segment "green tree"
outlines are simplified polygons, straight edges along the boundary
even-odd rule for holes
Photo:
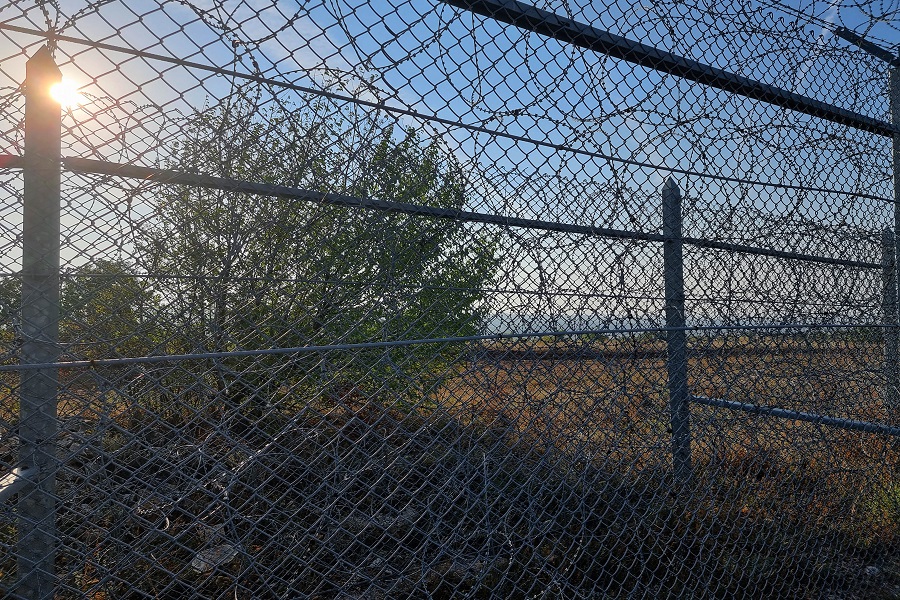
[[[18,343],[17,337],[20,333],[17,328],[20,318],[21,296],[21,280],[17,277],[2,277],[0,281],[0,364],[11,364],[15,362]]]
[[[78,360],[91,360],[145,355],[152,352],[159,341],[157,321],[160,309],[157,295],[152,291],[146,278],[137,276],[130,265],[122,261],[99,259],[79,267],[72,275],[62,278],[60,299],[60,338],[65,345],[67,354]]]
[[[149,271],[168,274],[158,284],[181,352],[225,352],[242,349],[328,345],[472,335],[480,329],[482,290],[495,270],[494,245],[489,235],[453,221],[195,186],[172,186],[159,199],[156,224],[145,236],[140,251]],[[257,110],[252,99],[240,98],[191,117],[175,150],[171,168],[254,182],[440,207],[462,208],[466,200],[466,180],[458,162],[435,141],[425,139],[413,129],[398,130],[388,121],[318,100],[299,110],[278,106]],[[235,401],[248,396],[269,395],[286,384],[340,393],[423,395],[454,362],[459,345],[425,345],[400,348],[301,354],[291,359],[217,359],[207,372],[210,386]]]

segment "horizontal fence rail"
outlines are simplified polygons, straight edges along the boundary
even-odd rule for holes
[[[719,69],[633,41],[515,0],[440,0],[451,5],[571,44],[710,86],[732,93],[850,126],[888,137],[899,134],[895,125],[859,114]]]
[[[665,241],[665,236],[661,234],[631,231],[522,218],[421,205],[416,205],[369,198],[362,198],[268,184],[263,184],[153,168],[131,166],[77,158],[63,158],[62,162],[65,168],[77,173],[108,175],[131,178],[158,183],[191,186],[286,198],[347,207],[372,209],[405,214],[454,220],[459,222],[476,223],[589,235],[609,238],[659,242]],[[825,264],[867,269],[882,269],[882,263],[846,260],[833,257],[809,255],[700,238],[681,236],[684,243],[699,247]],[[0,166],[16,169],[19,165],[18,156],[0,159]]]
[[[839,418],[768,406],[757,405],[722,399],[691,396],[690,401],[697,404],[743,412],[764,416],[768,416],[796,421],[802,421],[825,426],[870,433],[876,433],[896,437],[900,436],[900,428],[888,426],[883,424]]]
[[[214,353],[195,353],[180,355],[171,354],[156,356],[130,357],[91,360],[87,361],[64,361],[48,363],[22,363],[15,365],[0,365],[0,371],[14,372],[52,367],[57,368],[80,368],[177,361],[196,360],[234,356],[242,357],[335,351],[399,347],[426,344],[449,344],[454,343],[553,337],[604,335],[661,334],[672,331],[688,332],[733,331],[750,331],[754,330],[772,331],[788,329],[843,329],[851,326],[811,326],[800,324],[766,324],[755,326],[740,326],[726,327],[720,326],[700,327],[696,326],[577,330],[569,329],[563,330],[508,334],[494,334],[437,338],[410,339],[352,344],[330,344],[318,346],[303,346],[233,351]],[[633,357],[652,356],[656,351],[637,351],[627,354]],[[865,327],[893,329],[899,325],[867,325]],[[814,350],[801,349],[799,353],[815,353]],[[719,354],[715,349],[701,352],[709,354]],[[750,353],[760,354],[764,351],[758,350]],[[537,355],[533,351],[523,356]],[[702,351],[692,350],[695,355]]]

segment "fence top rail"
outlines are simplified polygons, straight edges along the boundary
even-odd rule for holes
[[[403,202],[365,198],[271,184],[266,184],[172,170],[137,166],[83,158],[62,158],[64,168],[77,173],[141,179],[158,183],[184,185],[295,199],[332,205],[381,210],[390,212],[517,228],[532,229],[647,242],[664,242],[668,238],[662,234],[565,223],[413,204]],[[858,261],[765,248],[736,243],[684,236],[681,242],[697,247],[852,268],[883,270],[882,262]],[[23,161],[22,157],[0,154],[0,168],[21,168]]]
[[[445,3],[507,24],[583,48],[745,97],[887,137],[900,135],[900,128],[895,125],[779,88],[634,41],[516,0],[439,0]]]

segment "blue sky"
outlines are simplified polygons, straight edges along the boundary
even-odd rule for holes
[[[743,99],[516,30],[435,2],[373,2],[197,1],[192,9],[178,2],[117,1],[90,10],[86,1],[65,2],[65,15],[50,15],[50,21],[65,34],[246,72],[259,71],[272,78],[331,90],[507,133],[656,165],[755,180],[889,195],[887,141]],[[834,4],[809,2],[792,5],[815,19],[793,26],[791,12],[743,11],[743,3],[616,2],[575,5],[560,0],[539,5],[618,34],[879,118],[887,118],[884,72],[875,62],[846,51],[819,24],[830,21],[887,38],[896,36],[895,21],[873,21],[870,15]],[[227,95],[233,83],[228,78],[62,42],[57,55],[65,75],[82,86],[91,102],[66,116],[68,154],[150,165],[178,134],[180,118]],[[652,195],[662,182],[666,170],[626,165],[402,117],[397,125],[430,129],[461,162],[488,176],[476,176],[473,209],[553,220],[585,222],[656,231],[660,225],[655,212],[637,208],[638,222],[628,222],[602,192],[614,185]],[[676,175],[687,194],[688,225],[695,233],[750,243],[771,244],[813,253],[834,251],[853,230],[877,231],[891,219],[887,204],[847,197],[721,182],[704,177]],[[13,86],[21,79],[25,55],[34,51],[38,38],[7,33],[0,85]],[[0,8],[0,21],[38,29],[46,27],[46,17],[35,8],[22,15],[22,2]],[[752,214],[771,214],[788,224],[782,238],[756,239],[769,225]],[[585,267],[558,255],[553,277],[562,277]],[[858,245],[846,250],[855,258],[875,261],[874,246]],[[834,225],[838,233],[802,232],[805,221]],[[116,213],[101,206],[109,196],[90,205],[113,227]],[[83,215],[73,210],[67,224],[78,232]],[[87,234],[72,236],[73,247],[94,243]],[[14,152],[18,142],[10,132],[5,143]],[[290,101],[302,101],[294,92],[277,92]]]
[[[791,124],[812,121],[794,114],[782,115],[759,103],[727,104],[727,95],[541,38],[436,3],[394,4],[380,0],[366,4],[307,3],[299,13],[293,2],[196,2],[199,13],[176,3],[162,3],[158,12],[148,11],[149,2],[118,2],[84,14],[62,31],[68,34],[253,73],[250,55],[264,73],[304,85],[327,85],[338,77],[365,98],[376,96],[361,90],[361,82],[371,77],[380,97],[389,103],[472,124],[483,124],[509,133],[668,166],[702,170],[710,164],[697,163],[684,139],[666,149],[648,146],[674,119],[702,116],[691,104],[708,101],[713,109],[730,109],[733,114],[713,114],[678,132],[699,135],[708,130],[721,143],[716,158],[746,153],[721,134],[739,120],[787,118]],[[827,53],[829,37],[773,42],[769,34],[711,35],[709,23],[717,18],[676,4],[616,3],[569,10],[573,17],[617,33],[738,72],[874,116],[886,118],[886,105],[877,88],[879,81],[850,58]],[[78,56],[62,70],[90,94],[140,106],[157,105],[160,113],[188,112],[229,91],[229,80],[175,68],[159,77],[158,65],[108,52],[83,52],[83,48],[62,44],[62,52]],[[524,146],[485,148],[490,161],[506,158],[513,166],[527,159],[534,149]],[[463,153],[476,151],[477,139],[467,133],[442,131]],[[865,82],[856,98],[828,80],[836,78]],[[21,74],[21,60],[5,62],[4,71],[13,80]],[[762,18],[758,25],[791,33],[777,18]],[[663,12],[678,26],[668,33],[658,25]],[[36,10],[30,19],[12,19],[13,23],[43,24]],[[80,13],[78,1],[65,4],[70,15]],[[741,175],[741,165],[718,165]],[[784,179],[774,162],[771,179]],[[253,45],[274,30],[278,35]],[[584,165],[585,176],[598,176]],[[232,42],[243,55],[236,58]],[[61,27],[70,19],[56,18]],[[792,56],[782,46],[798,50]],[[4,19],[16,9],[6,8]],[[121,9],[131,4],[133,13]]]

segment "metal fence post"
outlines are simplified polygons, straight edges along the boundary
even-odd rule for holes
[[[664,243],[663,248],[665,302],[665,319],[667,330],[667,364],[670,414],[671,419],[673,464],[676,482],[687,483],[691,478],[690,419],[687,373],[684,284],[682,242],[681,192],[674,180],[670,177],[664,184],[662,192]]]
[[[61,107],[50,95],[50,87],[61,80],[61,75],[48,49],[43,47],[26,63],[26,90],[22,288],[22,364],[52,363],[58,361],[60,236],[60,187]],[[58,370],[54,368],[20,371],[20,460],[23,467],[34,468],[31,480],[20,493],[18,504],[18,594],[24,598],[51,599],[55,592],[56,516],[56,472],[58,461],[56,454]]]
[[[898,396],[898,373],[897,369],[898,337],[898,331],[896,327],[898,319],[897,306],[896,246],[894,233],[889,227],[882,232],[882,261],[883,269],[882,273],[883,289],[883,322],[885,326],[883,331],[884,349],[885,389],[884,397],[885,403],[889,411],[893,412],[897,408]]]
[[[894,196],[894,224],[892,236],[894,251],[894,267],[893,290],[894,308],[891,314],[893,319],[891,324],[898,325],[897,286],[896,265],[900,263],[900,251],[897,247],[898,237],[900,237],[900,134],[894,133],[892,140],[892,153]],[[885,397],[892,417],[896,417],[898,409],[897,370],[897,341],[898,331],[894,328],[887,328],[885,340],[885,353],[889,352],[888,341],[892,336],[893,349],[892,362],[887,363],[888,357],[886,356],[886,366],[890,369],[888,373],[888,385],[893,384],[892,393]],[[900,68],[894,66],[889,69],[889,86],[891,117],[892,124],[896,126],[900,125]],[[885,291],[885,301],[887,301],[887,291]]]

